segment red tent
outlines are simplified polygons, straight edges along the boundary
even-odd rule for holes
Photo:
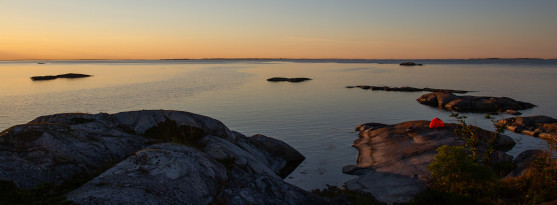
[[[442,121],[438,118],[434,118],[431,122],[429,126],[429,128],[440,128],[444,127],[444,125]]]

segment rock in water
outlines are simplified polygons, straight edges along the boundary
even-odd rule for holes
[[[412,62],[403,62],[405,63],[401,63],[398,65],[405,66],[421,66],[424,64],[420,64]]]
[[[68,73],[66,74],[62,74],[54,76],[50,75],[46,76],[34,76],[30,78],[34,81],[45,80],[51,80],[59,78],[80,78],[91,77],[91,75],[84,74]]]
[[[453,132],[459,125],[447,123],[441,128],[432,129],[428,127],[430,123],[429,121],[410,121],[392,125],[387,125],[376,123],[366,123],[355,128],[359,131],[359,138],[353,142],[359,152],[356,165],[348,165],[343,170],[355,173],[361,176],[345,183],[347,189],[362,191],[370,193],[378,200],[387,203],[406,203],[425,188],[425,183],[429,178],[430,174],[426,167],[432,161],[438,147],[445,145],[461,145],[465,142]],[[503,152],[512,149],[515,143],[509,136],[501,135],[494,145],[496,149],[491,157],[493,161],[509,161],[513,158]],[[481,150],[485,150],[487,143],[492,133],[478,128],[480,139]]]
[[[346,86],[346,88],[353,88],[358,87],[365,90],[370,90],[368,89],[379,91],[388,91],[409,92],[419,92],[423,91],[436,92],[457,93],[466,93],[471,91],[459,90],[444,89],[428,88],[418,88],[406,86],[402,87],[401,87],[378,86],[360,85],[357,86]]]
[[[467,96],[458,96],[454,94],[445,92],[434,92],[423,95],[416,100],[422,104],[427,105],[441,109],[444,109],[462,112],[503,112],[507,110],[522,110],[532,108],[536,105],[527,102],[517,101],[511,98],[503,97],[489,97]]]
[[[312,80],[309,78],[290,78],[278,77],[275,77],[267,79],[267,81],[274,82],[301,82],[309,80]]]

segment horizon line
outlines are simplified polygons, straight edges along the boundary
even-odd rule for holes
[[[88,58],[70,59],[0,59],[0,61],[107,61],[112,60],[116,61],[133,60],[557,60],[557,58],[534,58],[528,57],[506,58],[493,57],[485,58],[252,58],[248,57],[244,58],[222,58],[219,57],[215,58],[136,58],[138,59],[133,58],[111,59],[93,58],[87,59]]]

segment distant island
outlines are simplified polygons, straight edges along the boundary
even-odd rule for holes
[[[53,80],[59,78],[80,78],[91,77],[91,75],[84,74],[70,73],[66,73],[68,74],[63,74],[52,76],[54,75],[40,76],[35,76],[31,77],[31,80],[35,81],[48,80]]]

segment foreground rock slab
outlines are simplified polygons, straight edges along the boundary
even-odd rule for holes
[[[53,75],[43,76],[35,76],[31,77],[31,80],[35,81],[46,80],[52,80],[60,78],[80,78],[91,77],[91,75],[84,74],[68,73],[67,74],[63,74],[52,76]]]
[[[283,181],[305,158],[293,148],[282,141],[261,135],[250,137],[228,129],[222,122],[212,118],[188,112],[161,110],[144,110],[110,114],[85,114],[75,113],[59,114],[39,117],[29,123],[15,126],[0,133],[0,181],[12,182],[16,187],[28,189],[44,183],[60,184],[76,177],[94,178],[65,195],[68,200],[81,204],[133,204],[137,203],[156,204],[204,204],[211,203],[246,204],[275,204],[326,203],[323,199]]]
[[[303,77],[301,78],[292,78],[278,77],[275,77],[267,79],[267,81],[274,82],[295,82],[293,83],[301,82],[309,80],[313,80],[312,79]]]
[[[368,192],[375,196],[377,200],[387,203],[402,203],[407,202],[425,188],[425,184],[430,175],[426,168],[436,154],[436,149],[443,145],[461,145],[465,143],[454,131],[459,125],[445,122],[445,128],[429,129],[429,121],[410,121],[391,125],[376,123],[369,123],[361,125],[355,128],[359,133],[359,138],[353,142],[359,152],[356,165],[348,165],[342,170],[348,174],[355,174],[361,176],[345,183],[348,189]],[[496,150],[491,157],[493,161],[511,161],[513,157],[504,153],[512,148],[516,143],[509,137],[502,134],[493,146]],[[489,131],[478,129],[480,137],[480,146],[485,147],[491,135]]]
[[[418,88],[405,86],[403,87],[399,87],[379,86],[359,85],[357,86],[347,86],[347,88],[353,88],[357,87],[366,90],[390,91],[409,92],[420,92],[424,91],[435,92],[458,93],[466,93],[471,91],[457,90],[446,89],[426,88]]]
[[[434,92],[432,93],[424,94],[416,100],[421,104],[448,110],[463,112],[504,112],[508,110],[513,110],[513,111],[533,108],[535,105],[525,102],[519,101],[506,97],[498,97],[476,96],[458,96],[454,94],[445,92]]]
[[[218,162],[199,150],[189,147],[172,144],[157,144],[147,147],[119,163],[99,176],[67,195],[68,200],[81,204],[100,204],[108,202],[116,204],[172,204],[178,201],[196,204],[207,204],[211,202],[220,185],[227,181],[226,168]]]
[[[541,116],[521,117],[515,117],[499,120],[498,123],[506,125],[506,128],[511,131],[518,133],[522,133],[531,136],[543,138],[549,141],[553,142],[557,142],[557,119],[552,118],[547,116],[539,115]]]

